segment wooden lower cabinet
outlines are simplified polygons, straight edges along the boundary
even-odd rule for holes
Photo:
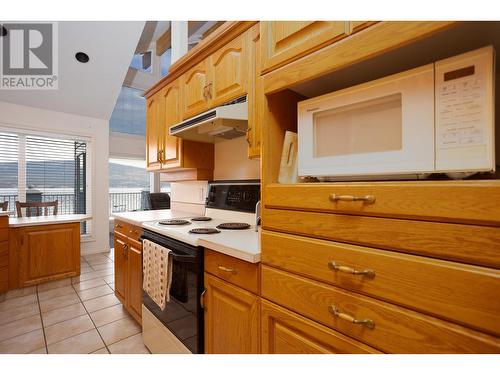
[[[8,233],[8,216],[0,216],[0,293],[3,293],[7,291],[9,287],[8,283],[9,279],[9,252]]]
[[[140,228],[115,220],[114,245],[115,283],[115,295],[122,303],[127,310],[139,324],[142,324],[142,245],[137,234],[140,233]]]
[[[381,353],[377,350],[321,325],[304,317],[272,303],[264,299],[261,299],[261,331],[262,339],[261,346],[263,354],[354,354]]]
[[[260,352],[260,336],[259,332],[260,310],[260,297],[209,274],[205,272],[205,285],[206,291],[204,297],[205,325],[205,353],[210,354],[256,354]]]
[[[20,288],[53,280],[76,276],[80,275],[80,222],[75,223],[43,225],[10,228],[9,289]]]

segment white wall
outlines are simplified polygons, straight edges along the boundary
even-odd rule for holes
[[[108,183],[109,133],[109,122],[105,120],[53,111],[31,107],[0,102],[0,128],[14,128],[46,134],[66,134],[90,138],[91,142],[93,171],[91,182],[93,189],[92,203],[93,227],[93,236],[87,241],[82,243],[81,254],[87,254],[105,251],[109,249],[108,225],[109,213],[108,193],[109,189]]]
[[[215,143],[215,159],[214,180],[231,180],[254,179],[260,179],[260,160],[254,160],[248,159],[247,154],[248,146],[245,137],[239,137],[232,140]]]

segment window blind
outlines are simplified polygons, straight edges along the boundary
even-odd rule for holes
[[[0,133],[0,203],[5,200],[9,200],[9,209],[15,211],[15,200],[37,202],[58,201],[58,214],[78,214],[91,213],[90,195],[87,189],[87,179],[89,163],[87,161],[88,145],[86,141],[68,138],[62,136],[46,137],[37,135],[18,133]],[[82,223],[82,234],[89,234],[91,230],[90,222]]]
[[[15,200],[17,199],[18,189],[18,153],[19,145],[18,147],[19,140],[17,134],[5,133],[0,132],[0,207],[4,201],[8,201],[8,211],[15,211]]]

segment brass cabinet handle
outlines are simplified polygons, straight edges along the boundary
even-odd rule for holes
[[[372,329],[375,327],[375,323],[370,319],[357,319],[347,314],[342,312],[334,305],[330,305],[328,308],[329,312],[340,319],[348,321],[354,324],[364,325],[368,328]]]
[[[219,270],[230,273],[236,274],[237,272],[237,270],[233,268],[227,267],[220,265],[218,267]]]
[[[329,268],[335,271],[337,271],[354,275],[360,275],[365,276],[369,278],[373,278],[375,277],[375,273],[372,269],[357,270],[354,268],[337,264],[335,261],[330,261],[328,264]]]
[[[158,161],[161,163],[163,163],[164,159],[163,161],[163,150],[159,150],[158,153]]]
[[[358,196],[348,195],[343,195],[331,194],[329,197],[330,201],[334,202],[341,201],[350,201],[348,202],[357,201],[362,201],[368,204],[371,204],[375,202],[375,196],[371,195]]]
[[[205,310],[206,311],[205,303],[204,298],[205,294],[207,290],[205,289],[204,289],[200,296],[200,304],[201,308]]]
[[[211,93],[212,82],[210,82],[207,86],[207,95],[209,98],[210,100],[212,97],[212,91]]]
[[[246,132],[246,140],[249,146],[252,146],[250,139],[249,140],[250,133],[252,129],[253,128],[249,127]]]

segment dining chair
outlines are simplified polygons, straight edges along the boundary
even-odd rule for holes
[[[58,209],[58,200],[54,201],[46,202],[22,202],[16,201],[16,208],[18,217],[22,217],[22,208],[26,208],[26,217],[35,216],[42,216],[42,207],[43,209],[43,216],[49,216],[49,207],[53,207],[53,215],[57,215]],[[31,215],[33,211],[36,215]]]
[[[0,211],[7,211],[8,209],[9,202],[7,201],[3,201],[5,202],[0,203]]]

